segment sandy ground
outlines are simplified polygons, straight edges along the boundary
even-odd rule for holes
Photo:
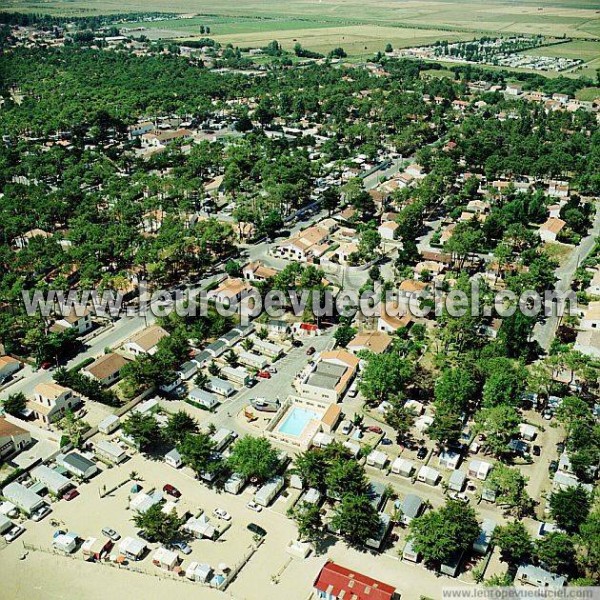
[[[250,511],[244,506],[252,496],[252,489],[247,489],[239,496],[218,493],[208,489],[181,470],[175,470],[161,462],[154,462],[137,455],[121,467],[105,470],[88,484],[80,486],[81,495],[71,502],[61,501],[53,504],[53,513],[40,523],[25,521],[26,533],[13,543],[0,549],[0,579],[3,583],[0,598],[27,598],[31,599],[123,597],[123,590],[135,590],[136,596],[152,599],[171,594],[181,599],[231,597],[241,600],[261,600],[278,596],[294,600],[306,600],[311,592],[314,579],[327,558],[331,559],[396,586],[406,600],[417,600],[422,594],[439,599],[442,587],[454,585],[457,581],[438,576],[420,566],[402,562],[394,548],[382,556],[348,549],[342,542],[332,543],[322,554],[303,560],[292,558],[286,551],[287,544],[296,537],[296,525],[284,515],[294,499],[294,492],[278,498],[273,505],[259,514]],[[265,541],[225,592],[219,592],[185,581],[172,580],[173,575],[165,573],[151,563],[151,553],[133,566],[143,574],[105,565],[84,563],[78,550],[74,558],[51,554],[40,550],[30,550],[24,562],[18,559],[24,552],[23,541],[49,550],[54,529],[50,519],[58,520],[62,527],[76,532],[83,538],[99,534],[102,527],[111,526],[122,535],[135,535],[136,530],[127,507],[131,484],[127,483],[106,498],[100,498],[100,490],[105,485],[108,489],[128,478],[128,474],[134,470],[141,474],[143,490],[162,487],[167,481],[179,488],[183,495],[181,501],[193,510],[201,508],[210,515],[216,506],[224,508],[233,515],[232,525],[218,542],[202,540],[192,542],[193,553],[183,558],[183,569],[192,561],[207,562],[215,568],[222,561],[233,567],[242,558],[253,542],[246,526],[250,522],[256,522],[268,531]]]

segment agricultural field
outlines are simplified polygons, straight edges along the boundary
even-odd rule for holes
[[[3,0],[3,10],[33,11],[55,14],[80,15],[114,12],[168,11],[194,16],[188,19],[172,19],[147,24],[149,37],[191,39],[200,37],[199,25],[210,26],[212,37],[226,43],[243,46],[258,46],[277,38],[286,48],[292,46],[296,41],[313,50],[326,51],[341,44],[350,55],[360,55],[379,50],[388,42],[400,47],[429,43],[439,39],[467,39],[487,33],[521,33],[600,40],[600,13],[597,0],[527,0],[517,3],[506,0],[407,0],[401,3],[393,0],[288,0],[281,2],[258,0],[220,0],[219,4],[211,0],[129,0],[123,3],[111,0]],[[582,41],[583,58],[589,61],[600,60],[600,43]],[[573,53],[577,52],[578,41],[573,43]],[[598,66],[593,62],[590,71]]]

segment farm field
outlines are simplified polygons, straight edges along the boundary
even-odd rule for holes
[[[549,36],[564,36],[600,40],[600,14],[597,0],[540,0],[515,3],[507,0],[474,0],[407,0],[401,3],[394,0],[288,0],[284,3],[265,0],[220,0],[219,4],[211,0],[128,0],[124,2],[104,0],[4,0],[2,9],[83,16],[92,14],[155,11],[175,12],[194,16],[188,19],[171,19],[147,24],[149,37],[159,37],[189,39],[200,37],[199,25],[210,26],[210,36],[223,42],[244,46],[260,45],[277,38],[286,48],[299,41],[308,48],[323,52],[342,44],[349,54],[358,55],[379,50],[389,41],[397,47],[428,43],[440,39],[467,39],[484,34],[540,33]],[[581,41],[585,60],[600,59],[600,43]],[[577,52],[577,42],[568,51]]]

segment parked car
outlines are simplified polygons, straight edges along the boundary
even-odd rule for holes
[[[388,438],[384,438],[381,440],[381,444],[384,445],[392,445],[394,441]]]
[[[63,494],[63,498],[68,501],[70,501],[80,495],[77,489],[78,488],[72,488]]]
[[[181,496],[181,492],[171,484],[165,484],[163,488],[163,491],[169,495],[170,495],[176,498],[180,498]]]
[[[276,367],[272,366],[267,366],[265,370],[270,373],[273,374],[277,374],[277,370]]]
[[[314,354],[316,351],[316,349],[312,346],[310,346],[306,351],[306,355],[310,356]]]
[[[254,502],[252,501],[251,501],[246,504],[246,506],[247,508],[255,512],[260,512],[262,511],[262,507]]]
[[[428,451],[426,447],[425,446],[421,446],[418,450],[416,455],[419,460],[421,460],[425,459],[428,453]]]
[[[21,527],[22,526],[15,525],[4,535],[4,539],[9,543],[13,541],[23,533],[25,532],[25,528]]]
[[[143,530],[139,530],[136,535],[141,539],[145,541],[150,543],[154,543],[158,541],[157,539],[152,536],[148,534]]]
[[[554,475],[558,469],[558,462],[557,460],[553,460],[549,463],[548,470],[551,475]]]
[[[49,506],[45,505],[36,511],[31,515],[31,519],[36,522],[40,521],[45,517],[52,512],[52,510]]]
[[[253,388],[258,382],[255,378],[251,378],[245,383],[245,387],[251,389],[249,388]]]
[[[564,442],[560,442],[556,444],[557,451],[560,456],[565,450],[565,444]]]
[[[181,540],[182,541],[176,541],[172,543],[172,547],[176,549],[176,550],[180,550],[183,554],[187,555],[191,554],[192,550],[192,549],[185,541]]]
[[[533,455],[536,456],[540,456],[541,452],[541,447],[538,445],[533,445],[532,450]]]
[[[342,422],[340,430],[343,435],[349,435],[351,432],[353,428],[353,423],[347,420]]]
[[[383,434],[383,431],[381,427],[377,426],[368,426],[367,429],[369,432],[377,434]]]
[[[267,533],[265,529],[254,523],[250,523],[247,525],[247,529],[253,533],[261,537],[263,537],[267,535]]]
[[[111,540],[115,542],[119,540],[121,536],[113,529],[109,527],[104,527],[101,531],[103,535],[107,537]]]
[[[470,499],[465,493],[461,493],[453,492],[448,495],[451,499],[465,503],[469,503]]]
[[[227,511],[221,508],[217,508],[213,510],[213,515],[220,519],[227,521],[230,521],[232,517],[231,516]]]
[[[265,370],[260,370],[259,372],[258,370],[257,376],[260,378],[266,379],[270,379],[272,374]]]
[[[53,363],[49,361],[45,361],[41,363],[40,368],[44,370],[47,370],[51,368],[53,364]]]
[[[292,346],[296,348],[302,347],[303,345],[302,341],[300,340],[294,339],[292,342]]]

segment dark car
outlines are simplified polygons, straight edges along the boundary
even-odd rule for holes
[[[157,539],[152,536],[148,534],[143,530],[141,530],[137,532],[137,537],[138,537],[143,540],[150,543],[154,543],[158,541]]]
[[[416,457],[421,460],[425,459],[428,453],[428,451],[426,447],[424,446],[422,446],[418,449]]]
[[[565,451],[565,443],[563,442],[558,442],[556,446],[558,454],[560,455],[561,454]]]
[[[292,342],[292,346],[296,348],[304,346],[301,340],[297,340],[295,338]]]
[[[254,523],[250,523],[247,525],[247,529],[253,533],[261,537],[267,536],[267,532],[263,528],[258,525]]]
[[[314,354],[316,351],[316,349],[312,346],[310,346],[306,351],[306,355],[310,356]]]
[[[558,469],[558,461],[554,460],[549,463],[549,465],[548,470],[551,475],[555,474]]]
[[[384,445],[392,445],[394,441],[388,438],[384,438],[381,440],[381,444]]]
[[[163,488],[163,491],[169,495],[170,495],[176,498],[180,498],[181,496],[181,492],[171,484],[165,484]]]
[[[538,445],[533,445],[532,450],[533,455],[536,456],[540,456],[541,452],[541,447]]]
[[[75,488],[73,488],[64,493],[63,497],[65,500],[70,501],[79,496],[79,491]]]

